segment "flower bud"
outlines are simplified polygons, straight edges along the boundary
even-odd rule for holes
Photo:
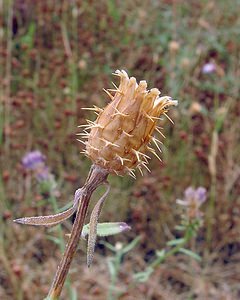
[[[103,110],[96,108],[100,112],[95,122],[89,121],[89,125],[90,133],[86,132],[85,137],[87,138],[85,154],[96,164],[106,169],[110,172],[118,175],[133,174],[133,168],[138,167],[141,171],[141,166],[146,167],[149,157],[144,153],[149,150],[156,155],[155,150],[147,146],[151,142],[157,143],[158,140],[153,137],[153,133],[157,126],[157,122],[162,114],[166,115],[169,106],[173,105],[177,105],[177,101],[172,100],[170,97],[159,97],[160,93],[158,89],[154,88],[148,91],[146,81],[141,81],[137,83],[134,77],[129,78],[127,73],[123,70],[121,71],[117,70],[115,74],[120,77],[120,85],[114,90],[106,91],[112,100]],[[114,95],[109,93],[114,91]]]

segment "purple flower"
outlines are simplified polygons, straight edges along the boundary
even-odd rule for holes
[[[184,195],[184,200],[178,199],[175,201],[179,204],[185,207],[187,211],[187,214],[190,220],[191,219],[201,218],[203,214],[200,210],[200,206],[206,201],[206,196],[207,198],[206,192],[207,192],[205,188],[203,187],[199,187],[196,189],[191,188],[193,187],[189,187],[185,190]]]
[[[22,163],[25,169],[27,170],[31,170],[33,171],[36,178],[39,181],[49,180],[50,178],[49,168],[46,166],[45,162],[46,158],[40,151],[36,150],[26,154],[22,159]]]
[[[185,199],[189,199],[194,198],[195,194],[195,190],[191,187],[188,187],[184,192]]]
[[[216,68],[215,64],[213,63],[206,63],[202,68],[202,73],[205,74],[209,74],[215,72]]]
[[[50,179],[50,177],[49,168],[47,166],[43,165],[42,166],[38,166],[40,167],[35,170],[36,179],[39,181],[45,181]]]
[[[195,192],[195,196],[197,200],[200,204],[200,205],[206,201],[206,192],[207,192],[205,188],[204,187],[201,187],[197,188]]]
[[[39,164],[45,164],[45,157],[40,151],[36,150],[28,153],[22,158],[22,163],[25,169],[34,170],[38,167]]]

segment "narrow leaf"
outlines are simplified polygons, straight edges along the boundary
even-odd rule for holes
[[[98,223],[97,226],[97,236],[103,237],[113,235],[118,234],[131,229],[132,228],[125,223],[123,222],[108,222],[106,223]],[[87,224],[83,226],[82,237],[84,237],[89,234],[89,224]]]
[[[173,246],[181,244],[184,244],[185,240],[184,238],[178,238],[180,239],[175,239],[168,242],[167,243],[168,246]]]
[[[18,218],[20,219],[15,219],[14,222],[27,225],[31,225],[40,226],[40,225],[47,226],[51,226],[56,225],[63,222],[65,220],[72,216],[75,211],[76,211],[76,207],[73,206],[73,207],[69,209],[64,212],[53,215],[45,216],[30,217]]]
[[[153,273],[153,268],[149,267],[145,270],[146,271],[136,273],[133,275],[134,279],[139,282],[143,282],[142,283],[147,281],[152,273]]]
[[[179,231],[183,231],[186,230],[186,227],[182,225],[179,225],[175,226],[175,229]]]
[[[96,242],[97,232],[97,227],[99,216],[105,200],[110,190],[110,185],[107,183],[106,182],[107,188],[107,189],[103,196],[99,199],[92,212],[90,217],[89,228],[89,233],[87,249],[87,265],[89,268],[92,262]]]
[[[113,252],[117,252],[115,247],[113,246],[109,243],[105,241],[100,241],[100,243]]]
[[[108,268],[109,268],[109,272],[112,278],[113,277],[114,277],[116,273],[116,268],[114,263],[112,259],[111,258],[107,260]]]
[[[82,189],[78,189],[75,193],[74,202],[73,201],[73,206],[65,211],[57,214],[47,216],[27,217],[16,219],[15,218],[14,222],[22,224],[28,225],[41,226],[39,225],[47,226],[51,226],[56,225],[63,222],[65,220],[72,216],[75,211],[76,211],[78,204],[81,199],[81,197]]]
[[[179,251],[180,252],[193,258],[198,261],[201,261],[201,257],[199,255],[192,251],[188,249],[182,248],[180,248]]]
[[[122,249],[122,252],[125,254],[134,248],[140,241],[141,237],[139,236],[137,236],[137,237]]]
[[[61,240],[58,238],[52,236],[48,236],[47,238],[52,241],[58,245],[62,244],[61,243]]]

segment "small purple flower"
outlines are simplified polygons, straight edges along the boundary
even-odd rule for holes
[[[216,68],[216,65],[213,63],[206,63],[202,68],[202,73],[205,74],[210,74],[214,72],[215,72]]]
[[[39,181],[45,181],[50,179],[50,177],[49,168],[47,166],[43,165],[42,166],[38,166],[40,167],[35,170],[36,172],[35,171],[36,179]]]
[[[39,164],[45,164],[45,157],[40,151],[36,150],[31,152],[30,152],[25,155],[22,159],[22,163],[25,169],[34,170],[37,168]]]
[[[184,195],[185,199],[189,199],[194,198],[195,194],[195,190],[191,187],[189,187],[184,191]]]
[[[203,187],[199,187],[196,189],[191,188],[193,187],[189,187],[185,190],[184,195],[184,200],[178,199],[175,201],[179,204],[183,206],[187,209],[187,214],[190,220],[191,219],[201,218],[203,214],[200,210],[200,206],[205,202],[207,197],[206,192],[207,192],[205,188]]]
[[[49,169],[46,165],[45,162],[46,158],[40,151],[36,150],[28,153],[23,157],[22,161],[23,167],[27,170],[32,170],[34,173],[36,178],[39,182],[43,181],[51,179],[50,178],[50,174]]]
[[[195,196],[197,199],[197,200],[200,204],[200,205],[206,201],[206,189],[204,187],[200,187],[198,188],[197,188],[195,192]]]

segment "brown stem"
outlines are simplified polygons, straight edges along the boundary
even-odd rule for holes
[[[108,171],[99,167],[100,166],[93,165],[90,171],[87,179],[82,189],[82,193],[80,197],[79,205],[74,223],[72,229],[69,240],[62,258],[57,270],[50,290],[47,299],[51,300],[55,300],[59,299],[62,289],[70,267],[71,262],[77,249],[82,230],[87,212],[88,207],[90,200],[92,194],[97,187],[106,181],[108,175]]]

